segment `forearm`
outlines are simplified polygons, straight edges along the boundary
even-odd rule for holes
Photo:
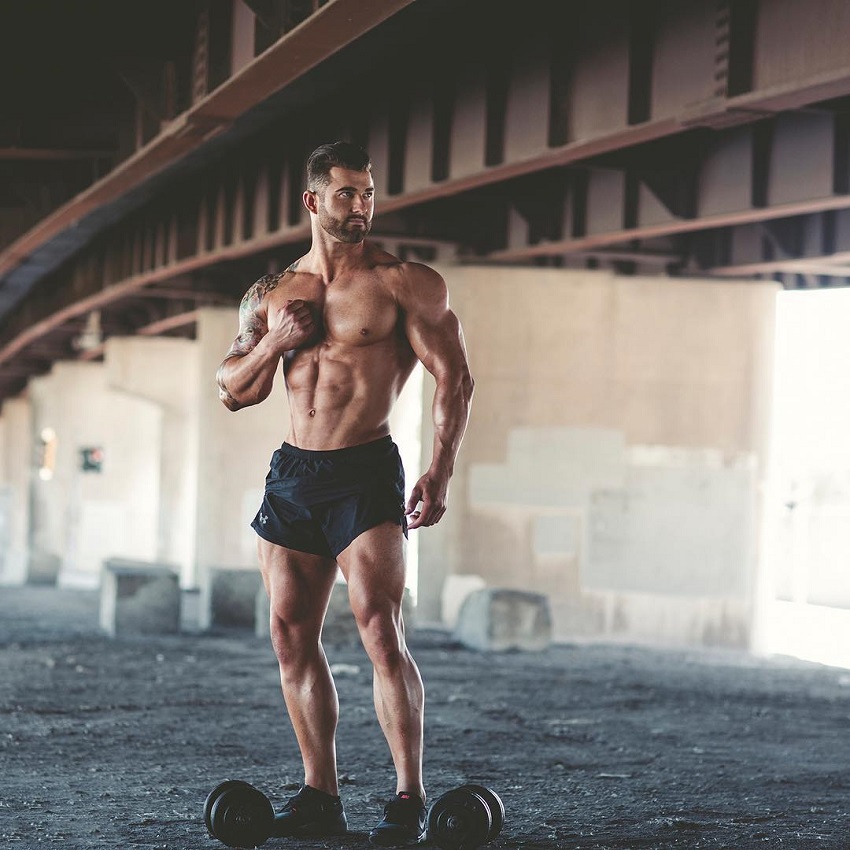
[[[437,381],[432,408],[434,428],[434,438],[431,471],[440,471],[449,476],[453,474],[456,458],[468,423],[474,386],[474,382],[468,370],[464,369],[461,374],[452,374]]]
[[[227,356],[218,369],[216,378],[219,388],[219,397],[228,409],[233,411],[262,402],[271,392],[281,357],[280,353],[268,349],[261,344],[244,355],[234,354]]]

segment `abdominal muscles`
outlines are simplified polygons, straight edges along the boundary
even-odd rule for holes
[[[296,353],[287,360],[284,367],[290,404],[292,427],[288,440],[301,448],[316,450],[340,448],[370,441],[389,434],[388,419],[392,405],[411,371],[415,360],[411,350],[394,339],[386,339],[371,345],[354,347],[326,342]]]

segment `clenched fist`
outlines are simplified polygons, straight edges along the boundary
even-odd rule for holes
[[[268,335],[275,346],[281,353],[305,347],[315,341],[320,331],[320,324],[315,312],[315,307],[309,302],[299,299],[286,301],[282,309],[273,314],[269,313],[269,328]]]

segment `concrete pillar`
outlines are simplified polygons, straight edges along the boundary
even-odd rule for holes
[[[23,584],[27,579],[29,567],[29,535],[31,478],[33,474],[33,432],[31,403],[25,398],[6,400],[2,407],[0,441],[0,493],[2,517],[0,521],[0,584],[14,585]]]
[[[158,499],[157,530],[154,560],[175,564],[179,567],[181,585],[186,588],[197,586],[196,545],[197,541],[196,514],[198,464],[198,400],[200,392],[198,345],[193,340],[133,337],[129,338],[111,338],[107,343],[105,357],[107,379],[110,389],[127,397],[140,397],[156,405],[162,416],[162,436],[158,461],[160,484]]]
[[[116,556],[149,561],[156,558],[160,479],[159,468],[162,422],[160,408],[148,401],[109,390],[105,367],[99,363],[57,363],[50,375],[32,380],[29,390],[33,406],[34,431],[40,435],[46,427],[56,433],[56,466],[52,477],[34,480],[31,519],[32,545],[30,574],[55,570],[59,585],[97,588],[104,559]],[[81,452],[88,447],[101,450],[103,459],[101,471],[84,470]]]

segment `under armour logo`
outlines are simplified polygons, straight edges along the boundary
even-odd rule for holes
[[[260,513],[259,516],[259,521],[262,526],[265,526],[268,520],[268,516],[263,514],[264,513]]]

